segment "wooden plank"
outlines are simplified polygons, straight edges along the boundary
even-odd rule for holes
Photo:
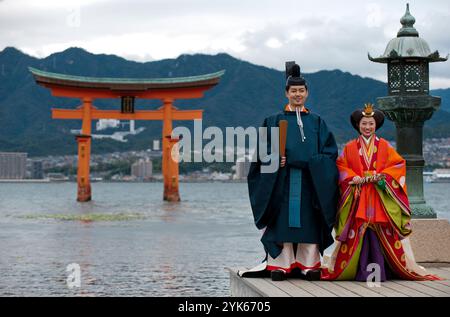
[[[383,286],[387,288],[389,288],[402,293],[408,296],[413,297],[430,297],[430,295],[422,293],[416,290],[398,284],[391,281],[385,281],[387,282],[383,282]]]
[[[429,295],[433,297],[444,297],[449,295],[444,292],[440,291],[425,285],[420,282],[412,281],[411,281],[396,280],[392,282],[418,291],[425,294]]]
[[[259,291],[253,288],[242,282],[241,277],[240,277],[234,272],[230,270],[230,296],[235,297],[262,297],[262,295]]]
[[[443,268],[428,268],[427,271],[432,272],[430,273],[435,274],[442,278],[447,279],[445,280],[450,280],[450,271],[448,271]]]
[[[428,271],[432,273],[437,275],[442,278],[445,278],[446,280],[429,281],[425,281],[421,282],[423,284],[433,288],[444,292],[448,294],[450,294],[450,271],[448,271],[441,267],[442,268],[429,268]]]
[[[277,287],[268,282],[262,278],[243,278],[237,275],[238,270],[249,270],[245,268],[234,269],[232,268],[226,268],[231,272],[229,273],[237,276],[238,280],[235,280],[236,283],[242,283],[245,285],[240,285],[239,287],[247,286],[257,293],[264,297],[289,297],[289,294],[281,290]]]
[[[313,297],[313,295],[302,289],[293,284],[289,279],[284,281],[278,281],[274,282],[269,278],[265,278],[266,281],[281,289],[284,292],[293,297]]]
[[[340,286],[339,287],[339,282],[319,281],[313,281],[312,283],[335,294],[336,296],[341,297],[359,297],[361,296],[344,288]]]
[[[450,280],[439,280],[435,281],[432,282],[434,282],[448,286],[450,286]]]
[[[308,281],[297,279],[289,279],[285,281],[274,282],[269,278],[242,278],[237,275],[237,269],[226,268],[230,271],[230,279],[234,293],[244,294],[242,296],[286,297],[333,297],[337,296],[348,297],[356,297],[360,296],[369,297],[379,297],[383,296],[392,297],[402,297],[406,296],[417,297],[450,297],[450,270],[446,267],[438,268],[426,268],[430,273],[438,275],[443,278],[447,278],[449,280],[437,281],[416,281],[394,280],[381,283],[381,287],[369,287],[365,282],[347,281],[335,281],[331,282],[325,281]]]
[[[437,275],[442,278],[445,278],[447,279],[434,281],[433,282],[445,285],[450,286],[450,279],[447,277],[446,276],[447,272],[446,270],[442,270],[443,268],[432,268],[428,269],[427,270],[431,273]]]
[[[407,297],[407,295],[395,289],[391,288],[385,287],[385,282],[380,282],[380,287],[375,286],[371,287],[365,282],[356,281],[352,281],[352,283],[360,286],[366,289],[377,293],[385,297]]]
[[[298,279],[291,279],[290,282],[296,286],[311,294],[316,297],[337,297],[337,295],[321,287],[316,285],[309,281]]]
[[[450,286],[439,283],[436,283],[436,281],[421,281],[420,283],[427,286],[435,289],[446,293],[448,297],[449,295],[450,297]]]
[[[450,267],[441,267],[439,268],[450,272]]]
[[[357,294],[364,297],[384,297],[384,296],[376,292],[375,292],[368,288],[362,286],[355,282],[349,281],[338,281],[340,282],[335,282],[337,283],[348,290]]]
[[[241,278],[242,282],[256,290],[264,297],[290,297],[290,295],[280,289],[267,281],[265,279],[259,278]]]

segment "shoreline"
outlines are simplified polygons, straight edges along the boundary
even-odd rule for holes
[[[55,180],[41,179],[43,180],[35,179],[0,179],[0,183],[76,183],[76,181],[68,180]],[[209,180],[179,180],[179,183],[245,183],[248,181],[244,179],[240,180]],[[91,181],[91,185],[93,183],[163,183],[163,180],[159,180],[137,181],[107,181],[103,180],[101,181]]]

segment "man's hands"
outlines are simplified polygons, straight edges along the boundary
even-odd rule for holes
[[[280,163],[280,167],[284,167],[286,164],[286,158],[287,157],[283,156],[282,155]]]

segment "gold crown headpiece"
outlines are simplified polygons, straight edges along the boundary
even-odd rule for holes
[[[370,103],[366,103],[364,106],[364,110],[362,112],[363,116],[367,117],[371,117],[373,116],[375,112],[374,113],[373,105]]]

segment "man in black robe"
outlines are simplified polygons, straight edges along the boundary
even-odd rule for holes
[[[301,75],[299,66],[295,64],[287,70],[286,95],[289,101],[284,110],[266,118],[262,126],[267,128],[267,148],[270,153],[271,128],[279,126],[280,120],[287,120],[286,156],[281,158],[279,168],[271,172],[264,172],[264,161],[259,156],[251,165],[247,179],[251,206],[257,228],[264,231],[261,241],[264,246],[266,257],[264,263],[249,271],[241,271],[237,273],[243,277],[253,277],[264,276],[270,272],[272,280],[283,280],[287,275],[300,272],[302,278],[309,280],[320,280],[320,254],[334,242],[331,233],[335,221],[338,195],[338,173],[335,163],[338,152],[336,143],[333,135],[322,118],[305,107],[308,91],[307,83]]]

